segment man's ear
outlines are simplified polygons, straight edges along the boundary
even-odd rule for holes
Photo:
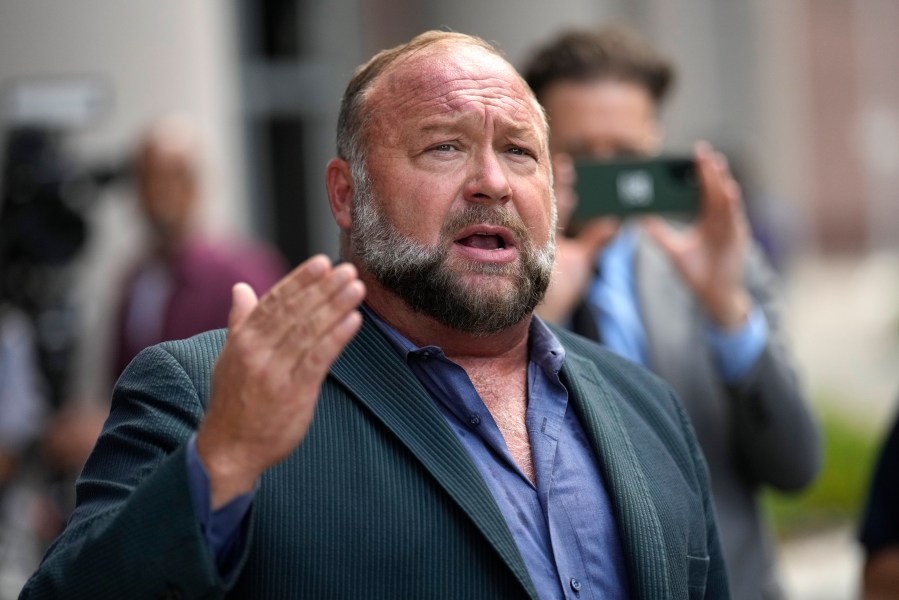
[[[332,158],[326,168],[326,186],[333,217],[342,231],[349,231],[352,223],[351,209],[354,191],[352,176],[349,164],[345,160],[338,158]]]

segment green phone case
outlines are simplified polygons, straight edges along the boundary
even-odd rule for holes
[[[623,216],[657,213],[688,215],[695,214],[699,207],[699,190],[695,162],[692,158],[674,157],[657,157],[650,159],[632,159],[609,161],[580,161],[575,164],[577,178],[576,187],[578,202],[571,219],[577,223],[596,216]]]

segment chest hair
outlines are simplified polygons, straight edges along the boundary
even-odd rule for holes
[[[517,369],[511,373],[500,373],[488,368],[471,368],[465,367],[473,384],[497,425],[514,460],[532,483],[537,481],[531,451],[531,447],[526,427],[527,393],[527,369]]]

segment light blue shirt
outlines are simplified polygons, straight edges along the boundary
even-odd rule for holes
[[[647,351],[647,337],[639,307],[639,301],[634,278],[634,258],[638,230],[632,225],[625,225],[617,236],[597,257],[597,270],[599,274],[588,289],[587,302],[597,323],[603,344],[616,353],[637,363],[650,368]],[[729,384],[735,384],[746,375],[758,359],[767,343],[768,335],[768,325],[764,314],[760,307],[754,305],[744,326],[735,332],[726,332],[709,322],[706,329],[707,339],[716,359],[723,380]]]

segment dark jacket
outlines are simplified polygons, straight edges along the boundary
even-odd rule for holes
[[[287,460],[269,470],[261,479],[250,517],[247,545],[234,581],[221,581],[194,514],[187,481],[184,447],[203,415],[213,366],[226,336],[223,330],[146,349],[127,369],[115,391],[111,415],[78,484],[78,509],[23,593],[23,598],[317,598],[514,599],[537,598],[524,564],[494,498],[431,398],[375,326],[367,322],[335,363],[323,386],[309,435]],[[576,335],[558,332],[568,356],[561,376],[594,448],[615,509],[634,596],[641,598],[727,598],[727,586],[703,459],[680,404],[662,381]]]

